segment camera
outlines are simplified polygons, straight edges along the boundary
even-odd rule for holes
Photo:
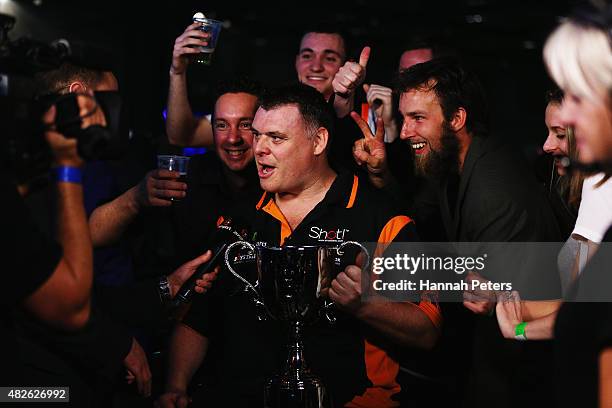
[[[109,70],[108,61],[112,59],[101,49],[85,44],[74,43],[61,39],[48,43],[34,40],[26,37],[11,41],[8,34],[15,24],[15,17],[0,13],[0,161],[4,171],[9,173],[17,184],[35,184],[46,179],[50,169],[51,152],[43,136],[45,128],[41,121],[42,116],[52,105],[56,107],[55,128],[66,137],[76,139],[80,156],[85,160],[112,159],[120,157],[127,142],[127,132],[122,120],[121,110],[122,104],[118,92],[95,92],[96,109],[102,109],[105,115],[107,126],[91,126],[81,130],[81,119],[76,94],[61,95],[57,94],[40,95],[37,79],[39,75],[58,69],[66,63],[81,67],[103,71]]]

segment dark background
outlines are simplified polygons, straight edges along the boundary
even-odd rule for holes
[[[115,54],[111,59],[120,80],[121,91],[131,107],[131,123],[137,134],[163,139],[162,112],[165,107],[170,59],[174,40],[191,21],[191,17],[197,10],[225,22],[211,67],[193,67],[190,71],[190,97],[196,111],[210,110],[211,90],[217,80],[246,73],[269,84],[295,79],[294,60],[303,28],[320,22],[332,23],[351,35],[351,56],[356,59],[363,45],[370,45],[372,50],[366,82],[389,85],[404,44],[414,36],[432,36],[457,52],[479,75],[488,93],[493,132],[516,141],[531,156],[545,139],[543,119],[545,90],[551,85],[542,62],[542,46],[547,36],[562,17],[576,5],[577,1],[537,1],[465,0],[446,2],[428,0],[408,1],[366,1],[250,2],[223,1],[211,2],[183,0],[152,2],[102,1],[0,0],[0,12],[15,15],[17,24],[10,34],[13,40],[25,34],[46,42],[60,37],[103,46]]]

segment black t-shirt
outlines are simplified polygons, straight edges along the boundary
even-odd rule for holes
[[[342,118],[338,118],[334,111],[333,115],[334,119],[333,126],[331,130],[328,151],[328,160],[331,167],[338,171],[347,171],[363,175],[367,174],[358,166],[353,158],[352,149],[355,141],[363,137],[361,130],[349,114]],[[335,97],[334,93],[328,101],[329,110],[334,110],[333,106]],[[355,107],[360,106],[360,102],[355,100]]]
[[[0,299],[0,351],[2,364],[0,370],[0,385],[8,385],[14,365],[13,354],[15,347],[12,331],[13,323],[10,317],[11,309],[15,307],[30,295],[48,279],[55,269],[62,255],[61,247],[46,237],[33,221],[15,187],[5,181],[0,181],[0,189],[5,209],[1,218],[1,229],[5,234],[6,238],[2,246],[3,274],[3,282],[4,292]]]
[[[573,287],[559,311],[555,325],[555,355],[558,384],[556,406],[579,407],[598,407],[599,379],[599,356],[604,349],[612,346],[612,247],[609,246],[612,241],[612,228],[609,228],[599,248]]]
[[[258,322],[253,301],[238,280],[224,270],[208,296],[197,298],[183,323],[213,340],[211,344],[216,345],[219,365],[216,378],[223,395],[239,398],[241,406],[260,406],[264,380],[281,369],[286,356],[285,344],[287,337],[284,324],[270,319]],[[416,232],[410,220],[391,209],[389,203],[364,182],[348,173],[340,173],[323,200],[309,213],[295,230],[291,229],[269,193],[264,194],[257,204],[251,232],[256,235],[255,241],[271,246],[286,245],[311,245],[336,246],[345,241],[375,242],[410,241],[416,240]],[[395,379],[398,366],[388,353],[390,345],[354,318],[336,309],[337,322],[332,326],[322,319],[304,329],[305,358],[313,373],[321,378],[330,392],[336,406],[342,406],[356,397],[363,406],[379,406],[390,403],[400,388]]]

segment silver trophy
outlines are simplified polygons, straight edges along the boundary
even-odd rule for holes
[[[332,324],[335,320],[332,309],[333,303],[322,297],[329,289],[337,271],[334,260],[341,255],[344,248],[350,245],[356,246],[365,253],[366,259],[363,269],[369,266],[369,254],[364,246],[354,241],[347,241],[336,247],[310,246],[294,246],[276,247],[256,246],[244,241],[239,241],[230,245],[225,252],[225,262],[228,269],[234,276],[243,282],[251,293],[262,318],[268,315],[275,319],[287,322],[289,327],[288,355],[283,372],[268,379],[265,387],[264,404],[265,408],[322,408],[331,406],[329,396],[319,377],[311,373],[304,358],[302,331],[305,324],[313,323],[323,314]],[[257,267],[257,282],[253,284],[236,272],[230,263],[230,252],[236,247],[248,248],[255,254]]]

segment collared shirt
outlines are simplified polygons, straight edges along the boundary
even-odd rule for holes
[[[394,211],[386,199],[351,173],[339,173],[322,201],[312,209],[294,231],[277,205],[272,194],[264,193],[256,206],[257,212],[253,220],[251,235],[255,235],[255,241],[271,246],[286,245],[315,245],[336,246],[346,241],[375,242],[416,241],[414,225],[409,218]],[[321,320],[305,329],[304,340],[306,361],[314,374],[321,377],[331,394],[336,406],[369,407],[388,407],[399,406],[394,397],[401,388],[395,380],[400,366],[386,353],[392,346],[382,339],[371,340],[370,329],[352,316],[336,310],[337,321],[333,326]],[[233,295],[223,294],[220,284],[206,302],[201,298],[196,301],[183,322],[202,334],[218,338],[226,348],[227,359],[223,358],[223,371],[235,378],[222,380],[237,385],[236,374],[244,377],[245,367],[252,370],[250,385],[257,380],[263,388],[262,372],[273,373],[281,369],[285,350],[280,344],[286,338],[281,334],[281,341],[272,333],[278,333],[282,324],[275,322],[256,322],[253,305],[243,299],[249,295],[230,290]],[[431,304],[423,304],[421,309],[438,325],[440,320],[439,309]],[[354,263],[354,259],[345,259],[342,266]],[[222,282],[228,288],[228,274]],[[250,325],[251,333],[244,329],[245,325]],[[227,367],[234,361],[240,366]],[[261,395],[261,388],[254,389]],[[220,317],[221,309],[225,315]]]

